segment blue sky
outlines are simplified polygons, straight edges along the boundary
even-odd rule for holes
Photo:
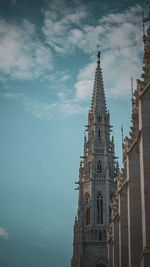
[[[110,111],[116,147],[116,154],[121,165],[121,123],[124,127],[124,135],[128,135],[130,123],[131,101],[131,88],[130,81],[132,75],[136,88],[136,80],[142,72],[142,64],[143,50],[141,12],[146,5],[143,1],[126,0],[118,1],[102,0],[84,1],[12,0],[1,0],[0,5],[0,118],[1,125],[0,152],[0,253],[0,266],[7,267],[59,267],[69,267],[72,253],[73,223],[77,207],[77,194],[74,190],[74,182],[78,180],[78,172],[80,157],[83,152],[83,140],[88,111],[90,107],[96,61],[96,48],[98,43],[101,51],[101,63],[107,100],[107,105]]]

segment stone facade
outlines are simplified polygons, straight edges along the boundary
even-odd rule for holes
[[[117,190],[115,199],[112,206],[112,220],[107,232],[108,258],[108,267],[150,267],[150,26],[148,26],[146,36],[144,33],[144,64],[142,78],[144,80],[137,80],[137,89],[134,93],[132,104],[133,104],[131,121],[132,123],[130,134],[130,138],[125,138],[123,146],[123,167],[118,176],[117,181]],[[150,21],[150,11],[149,16],[144,19],[144,23]]]
[[[73,255],[71,263],[72,267],[107,267],[107,253],[106,230],[110,222],[112,201],[115,195],[116,189],[116,178],[118,171],[118,167],[114,153],[114,139],[110,137],[111,129],[109,112],[106,107],[105,93],[103,84],[102,71],[100,65],[100,52],[98,52],[98,57],[94,85],[91,109],[88,115],[88,124],[86,127],[87,134],[84,140],[84,154],[80,163],[79,174],[79,180],[76,184],[78,185],[77,189],[79,190],[78,209],[77,217],[75,218],[74,229],[74,238]]]

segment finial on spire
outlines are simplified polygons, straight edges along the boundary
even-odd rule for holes
[[[131,75],[131,97],[132,107],[133,105],[133,79]]]
[[[97,47],[97,56],[98,60],[97,63],[100,63],[100,48],[98,44]]]

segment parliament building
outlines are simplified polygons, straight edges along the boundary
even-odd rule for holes
[[[75,217],[74,229],[73,254],[71,262],[71,267],[150,267],[150,26],[148,26],[146,32],[143,37],[144,43],[144,65],[141,80],[137,80],[137,88],[133,94],[132,101],[131,130],[128,137],[124,137],[123,148],[123,167],[119,170],[117,159],[115,156],[114,142],[114,138],[111,134],[110,114],[107,108],[100,59],[100,51],[98,51],[93,93],[91,108],[88,115],[87,132],[84,139],[84,153],[80,162],[79,175],[79,179],[76,183],[79,191],[77,216]],[[143,19],[144,24],[150,21],[150,11],[148,17]]]

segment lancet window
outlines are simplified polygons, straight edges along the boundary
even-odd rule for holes
[[[97,224],[103,224],[103,197],[101,193],[98,193],[97,198]]]
[[[100,129],[98,129],[98,138],[100,142],[101,134]]]
[[[97,166],[97,172],[101,173],[100,172],[102,171],[102,167],[101,162],[99,159]]]
[[[85,214],[85,221],[86,225],[89,225],[90,223],[90,213],[91,207],[88,207]]]
[[[102,239],[102,230],[99,230],[99,241],[103,240]]]

